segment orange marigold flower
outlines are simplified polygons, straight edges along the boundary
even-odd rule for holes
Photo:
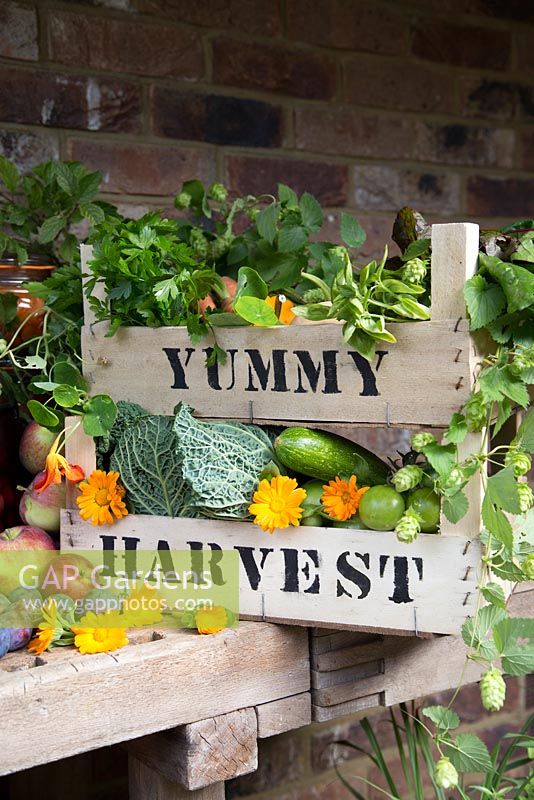
[[[115,522],[114,516],[117,520],[127,515],[128,511],[123,500],[125,493],[124,487],[118,483],[119,472],[106,472],[102,470],[94,470],[86,481],[82,482],[79,486],[81,494],[76,500],[80,510],[80,516],[86,520],[91,520],[93,525],[111,524]]]
[[[341,521],[348,520],[355,514],[358,509],[362,496],[369,489],[368,485],[358,489],[356,476],[352,475],[348,481],[341,479],[337,476],[334,480],[323,486],[324,491],[321,500],[324,511],[330,518]]]
[[[28,643],[27,648],[30,652],[37,656],[41,655],[45,651],[49,648],[51,644],[55,641],[57,632],[55,628],[49,627],[39,628],[37,633],[33,639]]]
[[[42,492],[52,483],[61,484],[63,474],[70,482],[78,482],[84,479],[85,475],[84,470],[79,465],[71,465],[64,456],[58,453],[59,443],[64,434],[63,430],[55,440],[46,458],[44,475],[40,482],[35,483],[35,488],[38,493]]]
[[[202,609],[195,615],[195,622],[197,627],[198,633],[204,635],[217,633],[227,627],[228,623],[228,617],[226,609],[221,606],[215,606],[211,608]]]
[[[254,523],[258,525],[265,531],[272,533],[278,528],[286,528],[290,526],[299,526],[303,511],[301,504],[306,497],[306,491],[298,487],[297,480],[281,475],[272,478],[271,480],[263,479],[253,497],[253,502],[249,507],[249,513],[255,517]]]
[[[280,295],[270,296],[266,298],[266,303],[273,308],[280,322],[287,325],[292,323],[296,316],[292,311],[294,304],[291,300],[286,299],[284,295]]]

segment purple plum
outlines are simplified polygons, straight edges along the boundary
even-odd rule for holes
[[[9,642],[9,651],[14,651],[20,649],[27,644],[31,637],[32,629],[30,628],[12,628],[10,629],[6,629],[10,635]]]
[[[10,629],[4,628],[0,628],[0,658],[4,656],[9,650],[11,637],[10,633]]]

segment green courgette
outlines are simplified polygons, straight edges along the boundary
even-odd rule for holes
[[[326,481],[332,480],[338,476],[356,474],[358,486],[385,484],[391,471],[387,464],[365,448],[351,441],[332,433],[299,427],[291,427],[282,432],[276,439],[274,445],[277,457],[286,467],[298,473]]]

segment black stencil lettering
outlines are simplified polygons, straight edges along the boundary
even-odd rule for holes
[[[381,555],[379,558],[379,573],[381,578],[384,576],[385,568],[387,564],[389,559],[389,555]]]
[[[172,558],[169,543],[165,540],[159,540],[157,546],[156,555],[152,564],[149,574],[160,572],[164,574],[175,574],[175,567]],[[157,569],[158,562],[161,566],[161,570]]]
[[[235,384],[235,357],[238,349],[230,349],[226,351],[229,358],[230,367],[231,371],[231,379],[230,386],[226,387],[228,391],[234,388]]]
[[[271,548],[260,548],[260,552],[262,556],[259,567],[257,564],[254,555],[255,547],[236,546],[234,549],[238,551],[250,585],[252,590],[257,591],[261,578],[261,570],[263,570],[268,554],[275,551]]]
[[[287,592],[299,592],[299,554],[297,550],[288,548],[281,548],[281,552],[284,554],[285,572],[285,581],[282,591]],[[312,583],[303,593],[319,594],[320,589],[320,579],[317,573]],[[302,552],[309,556],[316,569],[319,565],[319,558],[317,550],[305,550]],[[307,563],[302,567],[302,571],[308,582],[311,576],[309,564]]]
[[[324,374],[325,380],[325,385],[322,393],[328,394],[341,393],[338,384],[337,361],[337,351],[323,351]]]
[[[313,581],[310,586],[304,590],[304,593],[319,594],[320,590],[320,579],[319,574],[316,574]],[[303,552],[308,555],[313,564],[317,569],[319,566],[319,553],[315,550],[304,550]],[[307,580],[310,580],[311,576],[309,563],[307,563],[302,567],[302,571]]]
[[[415,563],[419,578],[419,580],[423,581],[423,559],[420,557],[412,557],[412,559]]]
[[[358,353],[354,351],[347,351],[353,360],[357,369],[360,373],[363,381],[363,389],[360,393],[360,396],[380,396],[376,384],[376,379],[369,362]]]
[[[220,391],[222,388],[219,381],[219,366],[218,361],[214,361],[216,362],[206,367],[207,377],[208,383],[210,387],[215,390]],[[213,352],[213,347],[203,348],[203,352],[206,356],[206,360],[209,360]]]
[[[125,571],[128,576],[134,576],[137,570],[137,545],[140,541],[140,538],[130,537],[123,537],[125,553]]]
[[[383,359],[388,353],[389,351],[376,350],[376,354],[378,357],[376,367],[376,368],[377,373],[379,369]]]
[[[187,390],[189,388],[186,381],[185,374],[185,369],[188,365],[191,357],[195,350],[194,348],[185,348],[186,355],[185,362],[183,366],[180,357],[181,348],[162,348],[166,355],[173,371],[174,383],[170,388],[177,389],[183,389]]]
[[[414,602],[410,596],[409,591],[408,560],[406,557],[395,556],[393,559],[394,567],[394,589],[393,593],[388,599],[397,604]]]
[[[371,582],[369,577],[349,563],[348,558],[351,554],[348,550],[338,557],[336,566],[339,573],[345,578],[358,587],[360,593],[357,599],[363,599],[368,595],[371,589]],[[337,597],[346,595],[352,599],[353,596],[343,585],[338,578],[337,585]],[[362,561],[366,569],[369,569],[370,557],[368,553],[364,554],[354,553],[354,556]]]
[[[265,365],[259,351],[254,349],[244,349],[250,358],[249,371],[249,381],[245,391],[259,391],[254,384],[254,372],[259,380],[262,390],[266,391],[271,369],[271,362],[269,359]],[[276,349],[272,351],[272,361],[274,377],[274,385],[271,391],[278,392],[285,392],[289,391],[287,386],[285,356],[288,350],[282,350]]]
[[[223,552],[221,546],[215,543],[207,543],[213,553],[210,559],[210,573],[213,583],[218,586],[222,586],[226,584],[226,581],[224,580],[223,573],[219,565],[223,558]]]
[[[302,369],[309,383],[312,392],[316,392],[321,371],[322,366],[320,363],[316,365],[313,361],[308,351],[299,350],[297,351],[293,351],[300,364],[297,365],[298,383],[295,393],[307,393],[308,390],[303,387],[302,380]]]
[[[114,547],[117,537],[109,535],[101,535],[100,538],[102,542],[103,552],[103,563],[104,569],[103,574],[107,577],[116,577],[115,568],[115,562],[116,560]]]

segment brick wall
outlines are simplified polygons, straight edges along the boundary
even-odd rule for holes
[[[185,178],[220,179],[239,192],[269,192],[279,179],[313,192],[331,210],[330,223],[340,208],[355,210],[369,232],[365,254],[377,251],[389,237],[394,210],[411,203],[433,220],[474,219],[488,225],[531,214],[534,179],[534,4],[526,0],[181,0],[0,0],[0,84],[0,150],[25,166],[47,157],[75,158],[103,171],[105,189],[115,202],[138,211],[149,204],[168,208],[170,196]]]
[[[431,220],[472,219],[488,226],[534,213],[534,4],[528,0],[201,0],[0,0],[0,151],[26,168],[49,157],[74,158],[103,171],[105,191],[113,202],[136,213],[149,206],[165,207],[184,178],[220,179],[236,192],[271,192],[279,180],[313,192],[329,210],[330,236],[340,209],[353,210],[369,232],[364,254],[377,253],[389,237],[394,213],[403,204],[413,204]],[[342,737],[363,743],[356,717],[261,741],[259,772],[228,784],[227,798],[261,797],[282,800],[336,800],[350,796],[335,779],[334,763],[342,760],[345,774],[375,776],[363,760],[346,761],[349,752],[330,745]],[[34,770],[4,781],[2,795],[14,799],[120,800],[127,797],[125,757],[117,747]],[[481,710],[476,687],[463,690],[461,709],[470,729],[481,732],[491,745],[534,709],[534,680],[510,680],[509,699],[503,713],[490,717]],[[379,728],[391,745],[389,727],[382,721]]]

